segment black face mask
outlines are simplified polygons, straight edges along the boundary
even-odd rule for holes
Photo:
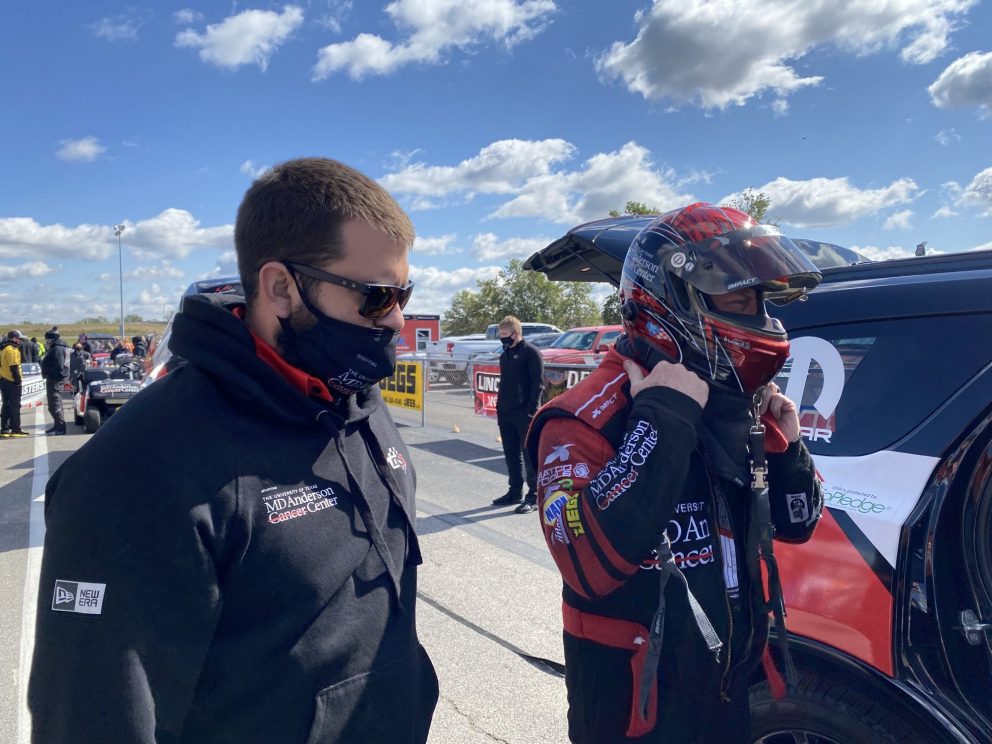
[[[367,328],[328,317],[311,302],[297,280],[297,287],[304,304],[318,322],[312,327],[303,331],[294,330],[288,318],[278,318],[283,331],[281,340],[289,363],[325,382],[333,393],[348,395],[364,390],[395,373],[395,332],[387,328]]]
[[[510,337],[501,337],[500,341],[504,349],[509,349],[513,343],[513,339]]]

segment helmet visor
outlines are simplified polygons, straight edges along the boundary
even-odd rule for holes
[[[774,301],[787,301],[816,286],[821,278],[820,272],[803,252],[788,238],[780,234],[776,227],[768,225],[757,226],[705,239],[684,247],[668,257],[671,272],[705,294],[718,295],[750,287],[762,290],[766,299]]]

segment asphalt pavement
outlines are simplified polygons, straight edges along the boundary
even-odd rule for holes
[[[483,743],[538,744],[566,742],[566,698],[562,671],[560,581],[541,534],[538,512],[518,516],[509,508],[493,508],[489,502],[506,491],[505,470],[493,423],[468,419],[467,427],[445,420],[432,426],[400,426],[418,475],[418,529],[424,561],[419,576],[418,622],[421,639],[434,662],[440,682],[440,696],[429,740],[431,744],[468,744]],[[30,728],[24,701],[33,639],[34,611],[43,538],[43,492],[48,476],[89,437],[69,420],[69,436],[46,438],[42,433],[51,420],[39,409],[24,414],[24,428],[38,436],[0,442],[0,584],[4,599],[0,619],[0,743],[27,744]],[[463,391],[456,396],[471,417],[470,398]]]

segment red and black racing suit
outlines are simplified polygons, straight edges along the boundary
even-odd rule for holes
[[[747,689],[766,644],[769,618],[754,539],[749,539],[751,490],[744,478],[719,475],[702,437],[703,410],[694,400],[670,388],[648,387],[632,401],[622,353],[613,349],[593,374],[540,410],[528,435],[528,451],[537,471],[539,512],[545,537],[564,580],[563,595],[564,643],[570,739],[581,744],[608,744],[614,742],[750,742]],[[810,538],[822,506],[819,484],[806,447],[799,442],[788,445],[773,421],[766,415],[768,458],[772,510],[777,534],[798,542]],[[659,563],[655,550],[667,534],[675,561],[724,646],[716,654],[707,647],[694,619],[685,582],[667,581],[661,655],[644,715],[638,703],[651,623],[659,604]]]

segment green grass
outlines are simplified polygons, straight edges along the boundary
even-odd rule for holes
[[[119,324],[86,324],[73,323],[69,324],[58,324],[59,331],[63,339],[68,343],[75,341],[80,333],[104,333],[118,336],[120,331]],[[125,333],[128,338],[137,335],[155,334],[159,338],[167,325],[163,322],[125,323]],[[52,326],[45,324],[34,324],[21,326],[11,323],[8,327],[2,329],[3,333],[13,329],[19,330],[29,338],[36,337],[39,341],[43,341],[45,332]]]

